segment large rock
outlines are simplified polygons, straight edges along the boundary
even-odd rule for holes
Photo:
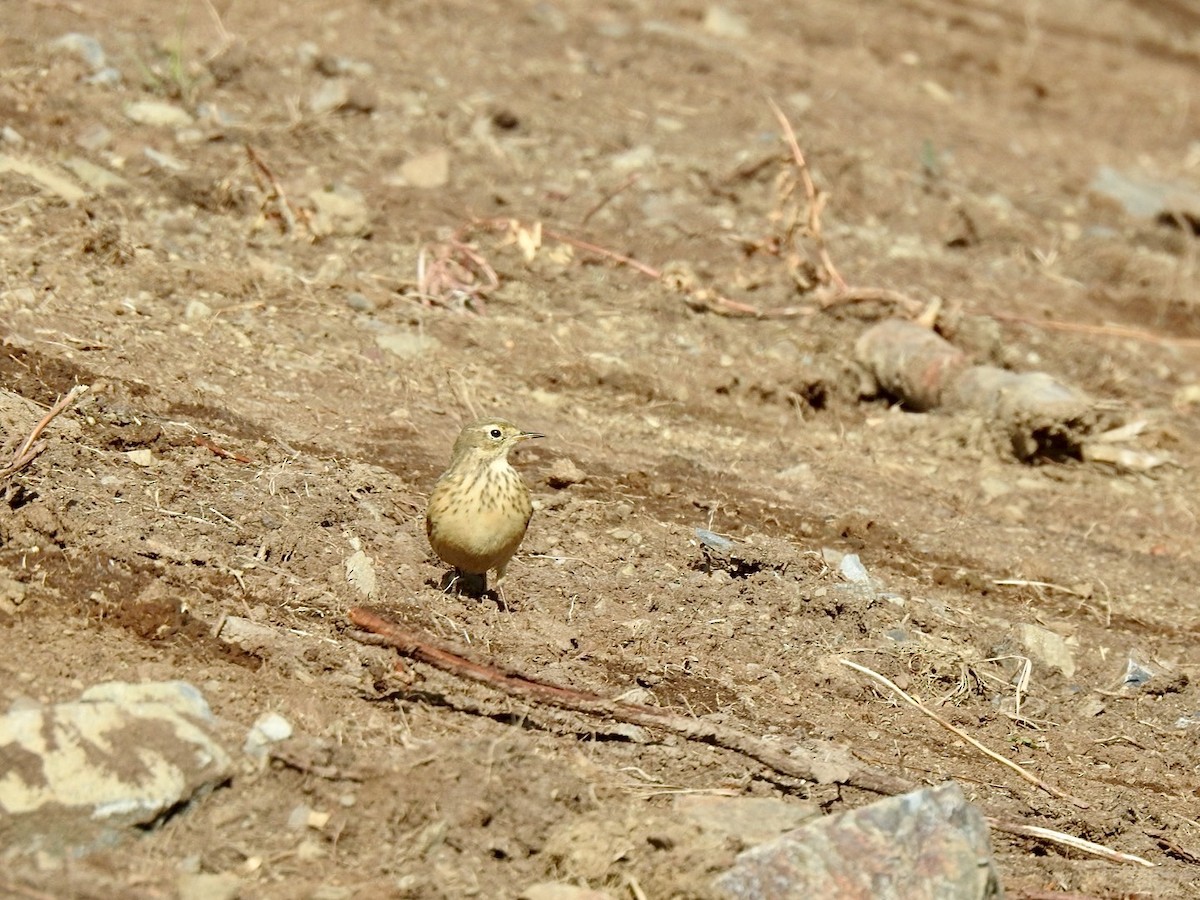
[[[840,900],[1000,900],[1003,891],[992,858],[988,829],[980,812],[966,801],[958,784],[951,783],[894,797],[799,828],[775,840],[740,854],[734,866],[716,881],[717,888],[736,900],[786,900],[790,898],[836,897]]]
[[[138,684],[114,682],[97,685],[84,692],[78,701],[46,706],[31,705],[14,709],[0,719],[0,845],[78,852],[98,843],[112,843],[126,827],[151,824],[198,794],[229,778],[231,759],[212,734],[213,717],[201,693],[189,683],[176,681]]]

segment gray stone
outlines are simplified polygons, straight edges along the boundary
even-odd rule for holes
[[[50,43],[50,48],[63,50],[81,60],[92,72],[98,72],[104,69],[107,64],[106,54],[98,40],[91,36],[75,32],[65,34]]]
[[[265,759],[269,745],[288,739],[293,733],[293,728],[290,722],[280,714],[273,712],[268,712],[259,716],[247,734],[243,747],[245,753],[257,759]]]
[[[111,842],[124,827],[147,824],[228,778],[231,758],[213,736],[213,717],[201,693],[188,682],[137,683],[114,682],[98,685],[84,692],[79,700],[45,707],[14,709],[0,719],[0,841],[46,849],[84,848],[97,842]]]
[[[1184,182],[1162,180],[1120,172],[1110,167],[1101,166],[1089,187],[1091,191],[1116,202],[1131,216],[1152,219],[1180,217],[1200,224],[1200,191],[1194,185]]]
[[[1067,640],[1055,632],[1039,626],[1028,623],[1022,623],[1015,626],[1013,630],[1015,639],[1031,659],[1051,669],[1057,669],[1067,678],[1073,677],[1076,667],[1073,652]]]
[[[345,106],[349,98],[350,93],[348,83],[343,79],[333,78],[322,81],[309,97],[308,103],[310,111],[317,115],[324,115],[335,111]]]
[[[967,802],[956,782],[889,798],[844,814],[820,820],[739,855],[734,866],[714,883],[726,897],[742,900],[784,900],[788,898],[835,897],[845,900],[998,900],[1003,896],[998,873],[992,859],[989,832],[980,811]]]

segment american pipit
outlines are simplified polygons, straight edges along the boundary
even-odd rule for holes
[[[507,421],[494,418],[483,418],[465,425],[455,442],[449,467],[439,478],[432,492],[426,514],[426,529],[431,546],[440,559],[454,567],[459,575],[468,574],[483,582],[479,592],[486,590],[486,575],[489,570],[495,569],[497,584],[503,578],[508,564],[524,537],[532,512],[530,497],[524,481],[508,461],[508,453],[517,443],[544,435],[522,431]]]

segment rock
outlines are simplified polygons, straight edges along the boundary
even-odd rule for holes
[[[1058,669],[1065,677],[1072,678],[1076,670],[1072,649],[1067,640],[1055,632],[1039,626],[1027,623],[1015,625],[1013,632],[1015,639],[1031,659],[1051,669]]]
[[[319,236],[340,235],[358,237],[366,236],[370,231],[370,217],[363,193],[346,185],[337,185],[333,189],[313,191],[308,195],[315,209],[312,225],[314,233]]]
[[[181,875],[177,881],[177,900],[234,900],[240,895],[242,880],[231,873],[195,873]]]
[[[182,109],[171,104],[159,101],[147,100],[131,102],[125,106],[124,113],[127,118],[136,123],[149,126],[168,127],[183,127],[193,124],[192,116]]]
[[[16,709],[0,718],[0,816],[6,842],[38,849],[81,851],[102,842],[111,842],[126,826],[145,826],[225,780],[230,772],[230,757],[212,735],[214,719],[201,693],[185,681],[147,683],[106,682],[84,692],[79,700],[46,707]]]
[[[640,145],[614,156],[609,163],[614,171],[620,173],[626,173],[645,168],[653,163],[655,156],[654,149],[649,145]]]
[[[742,900],[782,900],[786,898],[835,897],[845,900],[961,900],[997,900],[1003,893],[993,860],[987,826],[978,809],[967,803],[957,783],[951,783],[890,798],[841,815],[826,818],[740,854],[734,866],[714,883],[726,897]]]
[[[100,123],[93,123],[82,130],[76,135],[75,140],[76,145],[85,150],[93,152],[105,149],[111,145],[113,140],[113,132]]]
[[[713,5],[706,10],[703,21],[703,28],[709,33],[718,37],[739,39],[749,35],[749,26],[745,18],[732,12],[723,5]]]
[[[299,655],[302,650],[302,644],[298,638],[267,625],[263,625],[246,618],[235,616],[226,616],[222,622],[216,637],[225,643],[234,645],[253,655],[270,656],[278,653]]]
[[[265,759],[267,755],[267,749],[270,745],[290,738],[293,733],[293,728],[290,722],[281,715],[275,712],[268,712],[259,716],[248,732],[242,750],[248,755],[257,759]]]
[[[612,895],[608,893],[591,889],[568,884],[552,882],[546,882],[529,886],[519,895],[518,900],[612,900]]]
[[[67,203],[75,203],[87,197],[86,192],[71,180],[44,166],[28,161],[0,154],[0,174],[11,172],[34,182],[44,189],[56,195]]]
[[[324,80],[320,85],[309,97],[308,104],[310,111],[317,115],[324,115],[337,110],[346,105],[350,95],[348,83],[344,79],[334,78]]]
[[[0,612],[13,615],[24,602],[27,590],[26,584],[0,572]]]
[[[700,544],[707,548],[718,552],[727,554],[733,551],[736,546],[735,541],[707,529],[699,528],[695,528],[694,533]]]
[[[104,194],[111,190],[128,187],[129,181],[107,169],[81,157],[73,157],[64,161],[63,165],[67,168],[82,182],[96,194]]]
[[[91,36],[75,32],[64,34],[50,43],[52,49],[62,50],[78,58],[93,72],[99,72],[107,66],[107,57],[99,41]]]
[[[413,359],[439,346],[437,339],[421,333],[408,331],[394,331],[376,335],[376,342],[379,347],[403,359]]]
[[[858,585],[870,585],[872,581],[871,577],[857,554],[851,553],[843,555],[838,565],[839,573],[847,583]]]
[[[184,311],[184,319],[190,321],[199,321],[211,318],[213,311],[209,305],[198,299],[193,298],[187,301]]]
[[[141,448],[135,450],[127,451],[123,454],[128,460],[136,465],[144,467],[151,467],[154,463],[154,459],[152,451],[148,448]]]
[[[702,830],[715,833],[724,838],[734,838],[747,848],[778,837],[783,833],[792,830],[821,815],[819,807],[812,802],[790,802],[774,798],[709,796],[697,795],[679,795],[673,801],[673,809],[679,816],[700,826]]]
[[[584,482],[587,478],[586,473],[582,470],[569,458],[562,457],[554,461],[547,472],[546,479],[548,485],[553,488],[560,489]]]
[[[1116,202],[1127,214],[1139,218],[1159,220],[1185,219],[1195,226],[1200,223],[1200,191],[1194,186],[1184,182],[1159,180],[1143,176],[1126,174],[1107,166],[1101,166],[1089,186],[1089,191]]]
[[[165,171],[177,173],[182,173],[187,171],[187,165],[172,155],[159,151],[151,147],[145,147],[142,154],[155,166]]]
[[[362,294],[357,292],[352,292],[347,295],[346,300],[347,306],[356,312],[369,313],[374,311],[375,305],[369,298]]]
[[[412,187],[422,189],[433,189],[445,186],[449,179],[449,153],[443,149],[437,149],[409,159],[399,167],[399,175],[406,184]]]
[[[373,560],[361,550],[358,550],[345,560],[345,569],[347,581],[364,597],[369,597],[375,593],[377,580]]]

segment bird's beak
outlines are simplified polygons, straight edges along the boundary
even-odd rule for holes
[[[545,434],[530,432],[522,432],[516,437],[520,441],[534,439],[545,438]]]

